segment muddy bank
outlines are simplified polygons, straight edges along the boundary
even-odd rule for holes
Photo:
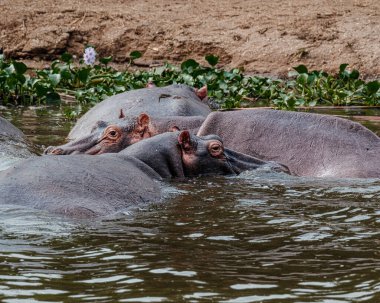
[[[48,0],[43,1],[5,0],[0,3],[2,15],[0,22],[0,47],[8,57],[35,61],[56,59],[65,50],[80,56],[86,43],[94,45],[101,56],[112,55],[117,63],[123,64],[128,61],[128,56],[131,51],[140,50],[144,56],[137,63],[148,66],[162,63],[166,60],[177,63],[191,57],[203,62],[204,55],[211,53],[220,56],[220,65],[227,68],[234,67],[244,68],[245,72],[283,76],[295,65],[304,64],[311,68],[322,69],[334,73],[341,63],[349,63],[351,68],[356,68],[365,76],[373,78],[380,76],[380,2],[376,0],[360,1],[356,0],[340,1],[315,0],[271,1],[267,3],[257,0],[226,0],[190,1],[178,0],[142,1],[132,0],[128,1],[116,0],[107,1],[93,0],[82,2],[70,0],[60,2]]]

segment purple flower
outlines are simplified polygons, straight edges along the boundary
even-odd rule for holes
[[[95,49],[92,47],[87,47],[85,50],[83,57],[84,63],[87,65],[93,65],[95,63],[96,55]]]

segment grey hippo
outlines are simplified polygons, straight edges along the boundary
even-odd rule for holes
[[[222,112],[215,112],[209,115],[199,130],[198,135],[217,134],[222,138],[226,147],[256,157],[266,160],[278,161],[288,166],[292,173],[301,176],[327,177],[380,178],[380,139],[377,135],[358,123],[338,117],[312,113],[280,111],[267,109],[247,109]]]
[[[199,128],[205,118],[198,116],[179,116],[157,117],[152,120],[150,116],[142,112],[139,116],[123,117],[108,122],[102,121],[98,121],[93,127],[92,131],[88,134],[60,146],[51,146],[45,149],[44,154],[64,155],[83,154],[97,155],[105,153],[116,153],[141,140],[169,131],[174,131],[182,129],[188,129],[193,132]]]
[[[22,131],[14,126],[4,118],[0,117],[0,170],[4,170],[13,163],[17,162],[21,159],[28,158],[35,154],[30,151],[30,145]]]
[[[57,157],[53,156],[44,156],[25,160],[0,173],[0,198],[1,203],[35,208],[76,218],[84,218],[110,215],[127,210],[131,206],[145,204],[149,202],[158,202],[161,198],[161,187],[163,183],[157,180],[182,179],[201,175],[218,174],[238,174],[244,170],[266,166],[276,171],[289,173],[287,167],[277,163],[264,161],[225,148],[219,136],[211,135],[201,137],[193,135],[188,131],[168,132],[140,141],[117,154],[109,153],[95,157],[87,155],[74,155]]]
[[[134,90],[123,93],[110,97],[98,104],[81,117],[68,135],[69,143],[55,147],[49,147],[45,150],[45,154],[63,154],[84,153],[95,154],[120,151],[127,146],[142,139],[173,129],[189,129],[195,133],[211,110],[200,98],[207,99],[207,88],[198,90],[182,84],[175,84],[164,87],[152,87]],[[106,146],[112,143],[112,147]],[[104,141],[106,138],[110,142]],[[141,117],[142,112],[145,116]],[[113,142],[117,139],[118,143]]]
[[[68,140],[76,139],[89,134],[98,121],[102,121],[106,122],[111,121],[120,116],[120,112],[122,109],[122,115],[129,117],[137,116],[143,112],[149,115],[152,119],[157,117],[190,116],[200,116],[205,118],[211,111],[209,107],[198,97],[196,90],[188,86],[181,84],[174,84],[164,87],[153,87],[133,90],[112,96],[99,103],[82,116],[68,135]]]

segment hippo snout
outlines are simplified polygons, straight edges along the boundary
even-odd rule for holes
[[[53,146],[50,146],[46,148],[43,153],[45,155],[50,155],[48,154],[55,155],[62,155],[64,154],[64,150],[60,148],[57,148]]]

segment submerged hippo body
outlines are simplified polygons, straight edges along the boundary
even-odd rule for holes
[[[217,134],[223,139],[226,147],[266,160],[278,161],[288,166],[292,173],[302,176],[329,177],[337,177],[380,178],[380,138],[362,125],[342,118],[318,114],[257,109],[258,110],[243,110],[224,112],[215,112],[209,115],[199,130],[198,135]]]
[[[135,117],[142,113],[147,113],[153,122],[155,118],[163,117],[190,116],[206,117],[211,111],[207,105],[201,102],[194,89],[188,86],[179,84],[175,84],[164,87],[156,87],[133,90],[112,96],[101,102],[94,107],[81,117],[68,135],[69,140],[77,139],[89,134],[94,126],[100,121],[108,122],[115,120],[118,116],[121,110],[126,117]]]
[[[262,161],[258,159],[225,149],[219,137],[212,135],[201,137],[194,136],[187,131],[165,133],[140,141],[117,154],[110,153],[94,157],[87,155],[77,155],[56,157],[52,156],[37,157],[33,159],[29,159],[17,164],[12,168],[0,173],[0,203],[5,204],[20,205],[27,206],[73,217],[91,217],[108,215],[125,210],[131,206],[161,200],[161,188],[157,180],[181,179],[206,174],[237,174],[246,169],[253,169],[263,166],[268,166],[274,170],[287,172],[287,168],[276,163]]]
[[[99,158],[86,155],[74,155],[58,157],[50,156],[38,157],[20,162],[13,167],[0,173],[0,200],[2,204],[9,204],[34,208],[71,217],[82,218],[102,216],[125,210],[129,207],[149,202],[160,201],[160,191],[159,184],[135,165],[134,159],[109,158],[99,162]]]
[[[22,159],[31,157],[34,154],[29,151],[29,147],[25,137],[23,133],[4,118],[0,117],[0,170],[4,170],[12,164]]]

